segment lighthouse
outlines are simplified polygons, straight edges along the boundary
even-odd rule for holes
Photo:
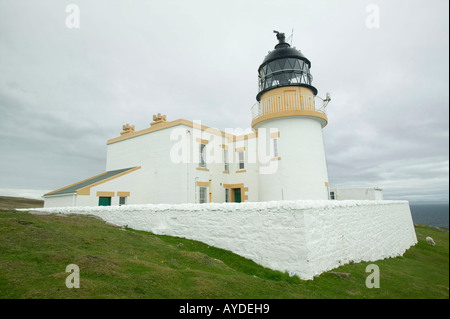
[[[256,98],[257,102],[252,109],[252,129],[258,132],[273,132],[266,135],[269,147],[275,154],[274,160],[277,160],[277,169],[269,174],[260,174],[258,179],[259,201],[284,200],[324,200],[329,199],[329,191],[327,167],[323,136],[323,129],[328,122],[324,109],[329,96],[322,105],[316,106],[317,89],[312,85],[311,62],[297,49],[286,42],[284,34],[274,30],[277,36],[278,42],[272,51],[267,55],[258,69],[258,76],[259,90]]]
[[[293,200],[329,200],[328,176],[322,130],[329,123],[324,108],[330,99],[319,100],[317,89],[312,85],[311,63],[300,51],[286,43],[284,34],[276,31],[278,42],[258,68],[259,89],[256,98],[257,102],[252,108],[252,127],[254,132],[237,135],[180,118],[169,121],[164,114],[156,113],[148,127],[137,130],[133,124],[124,124],[119,135],[108,140],[105,172],[44,194],[46,207],[146,204],[247,202]],[[184,160],[189,157],[179,155],[187,150],[199,157],[199,161]],[[334,192],[334,199],[342,195]]]

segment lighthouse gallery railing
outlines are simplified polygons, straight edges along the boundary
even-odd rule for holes
[[[308,110],[320,112],[326,115],[325,111],[323,107],[319,108],[315,108],[315,98],[312,94],[292,93],[286,93],[267,97],[261,99],[261,101],[254,104],[251,109],[252,113],[252,120],[256,119],[262,116],[275,113],[287,111],[302,110]]]

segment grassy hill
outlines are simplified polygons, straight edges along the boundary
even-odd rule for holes
[[[0,298],[232,298],[439,298],[449,299],[449,232],[424,226],[416,226],[419,243],[407,251],[404,256],[375,262],[379,266],[381,277],[379,289],[368,289],[365,285],[366,276],[365,269],[369,262],[347,265],[321,275],[310,281],[304,281],[280,272],[264,268],[251,261],[225,250],[215,248],[199,242],[168,236],[157,236],[149,233],[111,226],[96,218],[73,215],[38,215],[25,212],[0,210]],[[68,264],[77,264],[80,269],[80,289],[66,289],[65,281],[68,274],[65,270]],[[438,245],[432,247],[425,242],[425,236],[432,236]],[[339,273],[350,273],[349,279]]]
[[[0,196],[0,209],[4,209],[25,208],[40,208],[44,206],[44,201],[42,200],[32,199],[28,198],[18,197]]]

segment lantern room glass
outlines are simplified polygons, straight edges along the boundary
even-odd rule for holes
[[[267,63],[260,68],[259,77],[259,90],[260,92],[267,89],[280,86],[303,84],[312,85],[312,76],[310,72],[308,63],[300,59],[294,58],[285,58],[281,59],[277,59]]]

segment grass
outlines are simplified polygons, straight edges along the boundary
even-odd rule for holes
[[[407,251],[404,256],[375,262],[380,267],[380,289],[368,289],[365,285],[367,262],[343,266],[332,271],[352,274],[348,279],[342,278],[331,272],[322,274],[310,282],[262,267],[251,261],[230,252],[190,240],[167,236],[158,236],[145,232],[119,228],[92,217],[72,215],[37,215],[24,212],[2,210],[0,214],[0,298],[193,298],[267,298],[271,299],[316,298],[449,298],[449,233],[425,226],[416,226],[419,243]],[[64,271],[69,263],[80,266],[80,289],[67,289],[64,280],[69,274]],[[438,245],[432,247],[425,242],[425,236],[432,236]]]
[[[39,208],[44,206],[44,201],[42,200],[32,199],[20,197],[19,197],[0,196],[0,209],[4,209],[25,208]]]

